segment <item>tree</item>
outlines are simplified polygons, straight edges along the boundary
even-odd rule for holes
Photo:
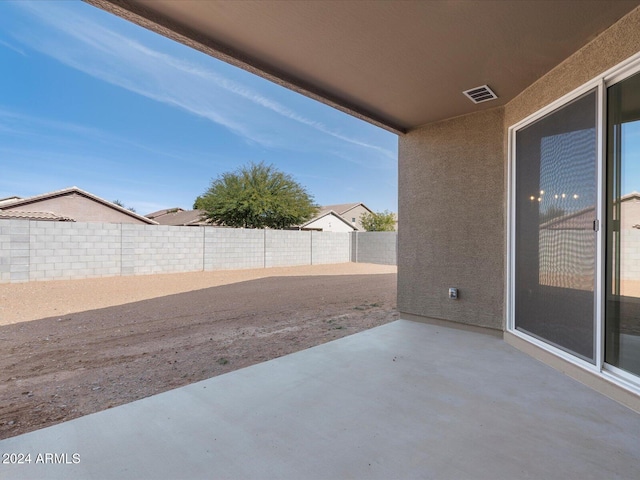
[[[317,211],[311,195],[289,175],[278,170],[272,165],[266,165],[262,162],[257,164],[251,163],[247,166],[243,166],[234,172],[224,173],[214,180],[206,192],[196,198],[194,208],[204,210],[206,219],[210,222],[233,227],[282,229],[303,223],[313,217]]]
[[[395,231],[395,213],[393,213],[386,210],[382,212],[367,213],[361,214],[361,222],[365,231]]]
[[[136,213],[136,211],[134,207],[125,207],[125,206],[120,200],[116,199],[117,200],[112,201],[112,203],[119,206],[123,208],[125,208],[134,213]]]

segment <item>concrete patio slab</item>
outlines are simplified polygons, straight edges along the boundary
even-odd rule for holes
[[[437,479],[637,479],[640,468],[640,415],[522,353],[493,336],[401,320],[356,335],[52,427],[0,441],[0,454],[31,454],[31,464],[0,464],[0,478],[119,479],[157,479],[174,478],[339,479],[343,478],[392,479],[428,478]]]

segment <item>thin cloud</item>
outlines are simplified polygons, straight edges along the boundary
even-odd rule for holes
[[[376,150],[388,157],[395,160],[395,156],[393,152],[376,145],[370,144],[348,136],[341,134],[330,129],[323,123],[305,117],[299,114],[287,107],[256,92],[235,82],[231,81],[209,71],[194,67],[187,70],[216,82],[228,91],[243,97],[286,118],[293,120],[344,141],[359,146]]]
[[[274,146],[273,142],[266,136],[252,131],[244,124],[223,113],[224,106],[216,108],[215,95],[203,84],[190,82],[188,77],[175,67],[176,63],[171,57],[152,50],[76,13],[63,11],[54,4],[39,4],[35,7],[27,3],[19,3],[20,7],[54,30],[49,37],[34,36],[28,33],[17,34],[18,38],[30,47],[59,61],[68,66],[102,80],[159,102],[173,106],[207,119],[225,127],[237,135],[255,143],[268,147]]]
[[[282,147],[283,135],[274,135],[273,122],[268,118],[256,115],[255,110],[223,94],[227,92],[289,120],[323,133],[343,142],[375,152],[389,160],[395,160],[395,154],[387,149],[332,130],[322,123],[308,118],[244,85],[240,84],[201,66],[153,49],[85,17],[50,5],[39,4],[35,7],[29,4],[18,4],[21,8],[53,29],[55,34],[45,38],[24,34],[18,37],[27,45],[69,66],[107,82],[160,102],[179,108],[219,124],[248,141],[269,148]]]
[[[15,52],[21,55],[26,57],[27,55],[24,51],[5,41],[1,40],[0,41],[0,46],[2,46]]]
[[[128,147],[156,155],[192,163],[192,159],[198,155],[191,152],[183,152],[160,149],[117,135],[96,128],[63,121],[49,119],[41,116],[34,116],[0,107],[0,134],[7,134],[25,136],[29,136],[50,142],[52,144],[69,142],[100,143],[115,147],[119,146]],[[60,134],[71,134],[67,137]]]

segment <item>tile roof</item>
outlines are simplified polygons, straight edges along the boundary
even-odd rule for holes
[[[6,204],[13,203],[13,202],[21,199],[21,197],[15,196],[9,196],[11,197],[0,198],[0,205]]]
[[[357,203],[352,203],[338,204],[323,206],[320,207],[319,215],[325,212],[331,211],[332,210],[338,214],[342,215],[348,211],[360,205],[369,210],[363,203],[359,202]]]
[[[171,209],[167,209],[165,214],[153,217],[156,222],[161,225],[188,226],[197,226],[212,225],[205,220],[203,220],[204,210],[193,210]]]
[[[169,213],[181,212],[185,211],[184,209],[177,207],[173,208],[165,209],[150,213],[144,216],[150,219],[154,219],[157,217],[165,215]]]
[[[13,219],[32,220],[55,221],[68,221],[72,222],[75,221],[73,218],[56,215],[55,213],[51,212],[35,212],[23,211],[9,210],[11,211],[0,210],[0,219]]]

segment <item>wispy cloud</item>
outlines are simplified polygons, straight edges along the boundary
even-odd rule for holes
[[[379,145],[330,128],[321,122],[306,117],[281,103],[199,64],[159,51],[132,38],[128,38],[96,21],[69,10],[64,5],[41,3],[20,3],[19,7],[50,29],[48,35],[33,36],[25,32],[15,34],[23,43],[75,69],[148,98],[176,107],[221,125],[240,137],[268,148],[291,148],[292,144],[287,135],[282,134],[283,129],[290,129],[291,125],[283,124],[282,120],[293,122],[300,128],[310,128],[338,141],[336,148],[345,143],[390,161],[395,161],[395,153]]]
[[[15,52],[23,56],[27,56],[25,52],[19,48],[5,41],[1,40],[0,41],[0,46],[2,46]]]
[[[118,198],[143,213],[173,206],[190,208],[197,193],[202,193],[211,177],[249,161],[268,161],[304,180],[319,202],[363,201],[377,208],[376,204],[395,204],[394,171],[396,167],[395,136],[312,101],[118,19],[84,3],[50,2],[0,2],[0,52],[7,60],[53,80],[40,90],[29,91],[39,84],[27,76],[24,90],[17,91],[15,97],[0,104],[0,193],[28,195],[75,185],[109,199]],[[67,78],[74,89],[53,97]],[[12,87],[24,77],[4,76]],[[78,102],[61,103],[65,95],[72,95]],[[158,116],[150,119],[146,108]]]
[[[255,134],[244,125],[214,108],[211,96],[201,84],[189,84],[188,78],[172,65],[171,57],[149,49],[138,43],[75,13],[64,11],[55,4],[21,4],[20,6],[54,30],[50,37],[36,37],[26,33],[17,34],[21,41],[33,48],[69,66],[99,79],[152,99],[187,111],[210,120],[227,128],[236,134],[247,139],[271,147],[270,139]]]
[[[159,202],[173,198],[174,206],[190,207],[197,192],[203,187],[201,176],[197,174],[176,183],[180,170],[191,167],[191,171],[210,169],[221,160],[210,157],[205,158],[202,152],[180,152],[174,147],[164,150],[89,126],[31,115],[0,106],[0,155],[2,170],[0,177],[0,197],[14,195],[27,196],[76,185],[110,199],[117,198],[145,213],[167,207]],[[26,171],[30,181],[24,180]]]
[[[97,143],[107,145],[112,148],[121,148],[133,149],[151,154],[157,157],[165,157],[178,160],[182,162],[197,163],[198,152],[182,151],[171,149],[161,149],[118,135],[96,128],[69,122],[51,119],[41,116],[35,116],[13,110],[0,106],[0,135],[7,134],[14,136],[29,137],[47,143],[52,147],[61,143],[88,144],[94,145]],[[209,157],[206,164],[210,165],[211,161]]]

